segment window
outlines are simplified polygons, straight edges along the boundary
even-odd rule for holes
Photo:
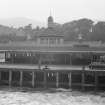
[[[44,38],[41,38],[40,42],[41,40],[41,42],[39,43],[44,44]]]
[[[56,42],[55,38],[50,38],[50,44],[55,44],[55,40]]]
[[[57,44],[60,44],[60,38],[57,38]]]

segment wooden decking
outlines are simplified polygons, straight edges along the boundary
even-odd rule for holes
[[[62,71],[73,71],[77,70],[75,71],[79,70],[82,71],[80,70],[91,71],[103,71],[104,73],[105,69],[91,69],[87,66],[83,67],[84,66],[75,66],[61,65],[46,65],[48,66],[48,70],[53,71],[59,71],[57,70]],[[27,64],[0,64],[0,69],[5,69],[3,70],[8,69],[16,69],[27,70],[31,69],[29,70],[39,70],[39,65]],[[41,65],[40,68],[42,71],[44,67],[45,69],[45,65]]]
[[[21,69],[21,70],[23,69],[30,70],[28,69],[33,70],[38,70],[39,68],[39,66],[38,65],[26,64],[0,64],[0,68],[3,69],[1,68],[12,69]],[[49,70],[82,70],[82,66],[65,66],[63,65],[64,66],[60,65],[56,66],[58,65],[48,65]],[[42,70],[45,66],[46,65],[41,65],[40,67]],[[87,70],[88,70],[88,68],[84,68]]]

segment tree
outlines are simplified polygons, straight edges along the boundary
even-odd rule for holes
[[[90,35],[91,40],[100,41],[105,41],[105,22],[98,22],[97,25],[96,23],[92,29],[91,36]]]
[[[84,39],[87,39],[88,35],[88,33],[89,33],[91,28],[93,27],[93,23],[95,22],[91,21],[93,20],[87,19],[83,18],[85,19],[79,19],[81,20],[74,21],[67,23],[66,22],[63,26],[63,28],[65,35],[66,39],[69,40],[73,40],[77,39],[78,35],[81,34],[82,34]]]

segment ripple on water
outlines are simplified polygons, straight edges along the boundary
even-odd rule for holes
[[[74,91],[72,92],[58,92],[54,93],[46,92],[24,92],[26,93],[22,92],[16,92],[0,91],[0,105],[105,105],[105,97],[101,97],[101,95],[88,94],[86,93],[87,94],[83,93]]]

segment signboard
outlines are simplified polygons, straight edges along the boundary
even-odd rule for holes
[[[3,53],[0,52],[0,62],[5,62],[5,53],[1,52]]]

